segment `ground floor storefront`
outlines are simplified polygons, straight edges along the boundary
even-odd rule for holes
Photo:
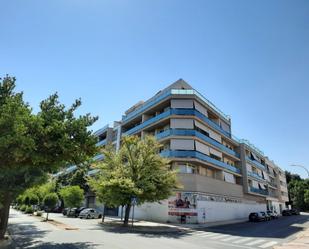
[[[262,203],[257,201],[240,198],[236,198],[224,196],[205,194],[206,193],[183,192],[178,192],[167,200],[157,203],[146,203],[140,206],[135,207],[134,216],[136,219],[140,219],[160,222],[181,223],[202,223],[233,220],[244,219],[248,218],[249,213],[254,212],[267,210],[266,201]],[[121,216],[121,212],[119,209],[119,216]]]

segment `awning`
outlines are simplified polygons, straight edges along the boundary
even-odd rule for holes
[[[222,158],[222,153],[212,148],[208,148],[210,149],[210,153],[218,157]]]
[[[171,108],[186,108],[193,109],[193,100],[187,99],[172,99],[171,102]]]
[[[204,154],[209,155],[210,150],[209,146],[206,145],[198,141],[195,141],[196,152],[197,151],[198,151]]]
[[[194,103],[195,109],[207,117],[208,117],[208,112],[206,108],[196,101],[194,101]]]

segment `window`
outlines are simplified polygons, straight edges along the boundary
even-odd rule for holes
[[[193,166],[187,165],[178,165],[179,174],[180,173],[194,174],[195,172],[195,168]]]

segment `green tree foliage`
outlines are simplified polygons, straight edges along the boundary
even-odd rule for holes
[[[305,194],[309,188],[309,179],[305,180],[301,179],[302,180],[293,179],[295,180],[291,180],[288,185],[289,195],[292,202],[293,207],[295,207],[303,211],[308,211],[309,209],[309,203],[305,201]]]
[[[167,198],[171,195],[173,190],[177,187],[176,173],[171,170],[168,160],[160,156],[159,153],[161,146],[153,136],[147,136],[142,140],[136,136],[129,136],[123,138],[121,149],[117,152],[111,147],[103,151],[104,156],[104,160],[96,165],[100,172],[93,178],[89,177],[88,180],[90,186],[95,192],[101,202],[108,206],[114,207],[121,206],[126,206],[124,224],[127,226],[131,207],[131,198],[136,196],[139,204],[146,202],[156,202]]]
[[[83,116],[75,117],[75,112],[81,104],[81,100],[76,100],[72,106],[67,108],[59,102],[58,94],[54,94],[45,100],[41,102],[39,112],[34,114],[28,104],[24,102],[22,93],[15,93],[15,78],[7,77],[0,79],[0,173],[0,203],[2,203],[0,210],[0,240],[4,238],[7,225],[10,205],[13,200],[26,189],[46,181],[48,173],[53,173],[69,164],[79,164],[84,162],[93,157],[97,152],[96,144],[97,140],[88,128],[96,121],[97,117],[92,117],[88,114]]]
[[[287,184],[293,180],[301,181],[302,180],[301,177],[297,174],[293,174],[290,172],[289,171],[285,171],[286,178]]]
[[[52,193],[48,194],[44,197],[43,204],[47,213],[46,221],[47,219],[48,221],[49,212],[54,208],[55,208],[59,201],[58,197],[56,193]]]
[[[59,175],[56,180],[56,185],[57,185],[59,189],[65,186],[80,186],[86,193],[89,189],[89,185],[88,187],[87,179],[88,173],[90,169],[90,163],[92,162],[86,162],[88,163],[84,163],[77,165],[77,169],[69,173],[64,173]]]
[[[304,200],[307,206],[309,207],[309,189],[306,189],[304,195]]]
[[[73,208],[74,207],[79,207],[82,203],[84,199],[84,191],[78,186],[67,186],[60,190],[60,195],[63,199],[65,207]]]

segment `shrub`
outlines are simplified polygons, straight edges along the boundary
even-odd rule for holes
[[[32,214],[33,212],[33,208],[30,206],[28,206],[25,211],[26,214]]]
[[[56,206],[59,200],[57,194],[55,193],[51,193],[46,195],[43,201],[44,206],[47,212],[47,215],[46,220],[48,220],[48,215],[51,210]]]
[[[69,207],[70,208],[75,207],[79,207],[82,203],[84,199],[84,191],[78,186],[69,186],[62,188],[60,191],[60,195],[63,199],[65,207]]]
[[[20,211],[25,212],[27,208],[27,206],[23,204],[22,206],[21,204]]]

